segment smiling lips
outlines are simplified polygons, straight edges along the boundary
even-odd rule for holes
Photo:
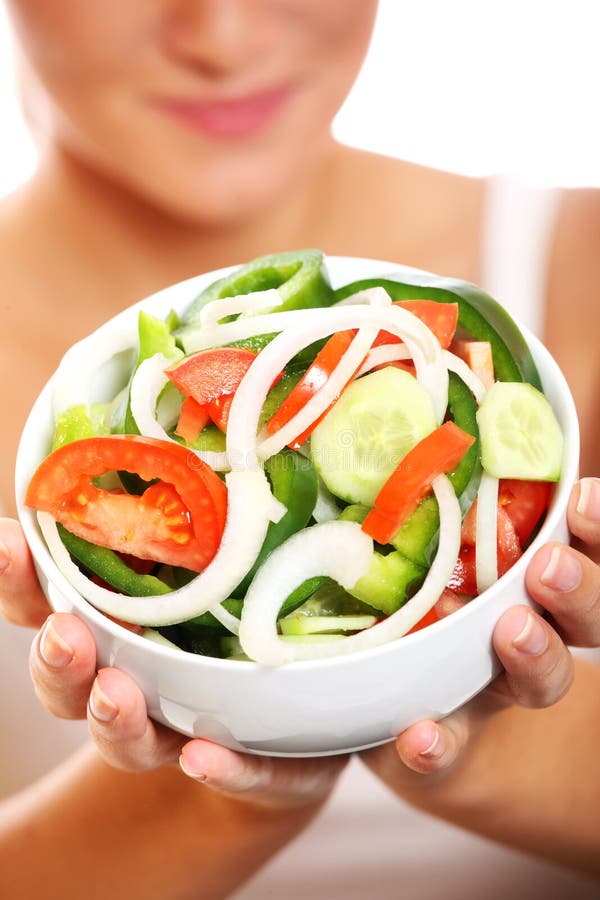
[[[239,138],[253,135],[266,127],[286,103],[292,92],[288,86],[239,98],[215,101],[201,101],[181,99],[159,99],[155,104],[160,108],[184,124],[209,136],[218,139]]]

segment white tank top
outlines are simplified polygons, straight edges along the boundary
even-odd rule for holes
[[[383,900],[427,900],[440,895],[446,900],[506,900],[513,895],[525,900],[597,900],[597,886],[555,867],[533,860],[415,811],[398,800],[357,761],[353,760],[341,779],[330,802],[315,823],[233,896],[238,900],[365,900],[371,896]],[[558,197],[557,192],[535,191],[505,179],[491,181],[483,234],[483,287],[503,301],[522,322],[538,332],[542,322],[543,274]],[[86,724],[55,720],[37,703],[27,673],[26,659],[32,634],[0,621],[0,648],[3,682],[11,687],[0,692],[0,720],[3,726],[0,747],[0,795],[20,788],[63,759],[86,739]]]

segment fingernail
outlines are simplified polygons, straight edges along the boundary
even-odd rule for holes
[[[582,579],[582,568],[576,556],[569,550],[554,546],[547,565],[540,577],[540,581],[546,586],[558,591],[565,592],[571,591],[578,587]]]
[[[45,663],[52,668],[59,669],[65,668],[72,660],[74,656],[74,652],[70,645],[62,639],[50,618],[44,626],[40,635],[39,648],[40,655]]]
[[[10,562],[10,554],[7,548],[4,543],[0,541],[0,575],[4,573],[8,569]]]
[[[548,643],[548,636],[546,630],[541,623],[535,618],[531,612],[527,612],[525,622],[521,631],[518,635],[512,642],[514,647],[522,653],[534,656],[542,654],[546,648]]]
[[[595,478],[583,478],[580,483],[580,490],[578,502],[576,508],[578,513],[595,522],[600,522],[600,481]]]
[[[90,712],[95,719],[102,723],[107,723],[113,721],[116,717],[119,711],[117,706],[104,692],[100,687],[97,678],[90,693],[89,704]]]
[[[181,754],[179,760],[179,764],[182,770],[187,776],[199,781],[203,782],[207,780],[207,776],[202,770],[197,770],[192,761],[184,759],[183,753]]]
[[[430,745],[425,750],[421,751],[420,755],[430,759],[436,759],[441,757],[445,750],[445,742],[439,729],[435,727],[435,732],[434,737]]]

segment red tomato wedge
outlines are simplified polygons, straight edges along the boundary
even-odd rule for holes
[[[266,427],[269,434],[273,434],[289,422],[324,385],[335,369],[355,337],[355,330],[346,330],[335,333],[327,342],[300,380],[295,386],[276,412],[268,421]],[[289,443],[290,448],[296,450],[302,445],[333,405],[333,402],[328,408],[311,426]],[[353,374],[348,382],[352,380]]]
[[[182,405],[175,433],[184,439],[187,443],[192,444],[196,441],[200,433],[210,420],[210,416],[208,410],[191,397],[187,397],[184,401]]]
[[[388,543],[407,520],[420,501],[432,491],[431,485],[436,477],[454,469],[474,441],[473,437],[462,430],[449,420],[415,445],[402,459],[375,499],[374,508],[367,515],[362,526],[363,530],[381,544]]]
[[[506,512],[512,523],[521,546],[525,546],[536,526],[547,509],[552,491],[552,483],[521,480],[501,479],[499,487],[499,505]]]
[[[444,350],[448,348],[456,331],[458,319],[458,303],[443,303],[431,300],[406,300],[404,301],[395,301],[393,305],[401,307],[412,313],[424,322],[436,337]],[[382,344],[395,343],[400,343],[400,339],[395,335],[385,331],[380,331],[373,344],[374,347]]]
[[[476,576],[476,549],[474,533],[475,529],[476,505],[476,500],[465,518],[461,535],[462,545],[456,565],[447,587],[456,592],[474,596],[478,594]],[[506,573],[522,554],[521,546],[513,524],[503,507],[499,505],[497,515],[497,533],[498,577]]]
[[[429,610],[424,617],[417,622],[406,634],[411,634],[424,628],[438,621],[438,616],[436,612],[435,606]]]
[[[216,554],[225,525],[227,493],[223,483],[212,469],[179,444],[135,435],[120,435],[84,439],[67,444],[54,451],[40,465],[29,484],[25,501],[28,506],[48,512],[71,532],[95,544],[140,558],[202,571]],[[103,490],[93,485],[93,479],[111,471],[125,471],[139,475],[144,481],[154,481],[141,496]]]
[[[491,343],[487,341],[473,341],[458,339],[454,339],[450,346],[451,351],[464,360],[477,377],[478,377],[487,389],[491,388],[495,382],[495,377],[492,352]]]
[[[198,352],[190,355],[166,369],[166,374],[184,396],[191,397],[201,406],[205,406],[225,394],[233,394],[257,355],[248,349],[222,347]]]

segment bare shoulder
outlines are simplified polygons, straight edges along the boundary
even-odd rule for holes
[[[364,151],[343,147],[339,155],[340,188],[337,192],[338,214],[337,230],[351,246],[350,252],[355,255],[377,255],[446,274],[476,279],[478,274],[479,240],[485,189],[483,179],[471,178]]]

